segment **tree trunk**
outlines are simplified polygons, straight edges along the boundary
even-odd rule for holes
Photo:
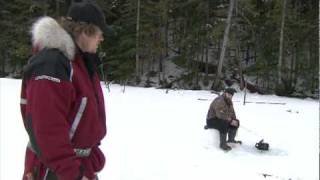
[[[140,22],[140,0],[137,0],[137,14],[136,31],[136,57],[135,55],[136,59],[136,81],[138,81],[140,76],[140,68],[139,51],[139,32],[140,26],[139,28]]]
[[[293,48],[291,63],[290,66],[291,64],[290,71],[290,78],[291,86],[294,87],[296,83],[296,66],[297,50],[297,45],[295,44]]]
[[[205,38],[206,37],[204,41],[205,43],[205,81],[204,79],[206,86],[208,82],[208,67],[209,67],[208,63],[208,59],[209,45],[209,40],[208,33],[209,35],[208,31],[209,27],[206,26],[206,34]],[[206,16],[206,24],[209,24],[209,6],[209,2],[211,1],[207,0]]]
[[[240,77],[240,88],[242,91],[245,87],[245,82],[243,74],[242,60],[240,55],[241,51],[240,38],[240,26],[237,20],[236,22],[236,29],[235,36],[236,52],[236,58],[238,65],[238,73]],[[236,3],[235,6],[235,13],[237,17],[238,19],[239,17],[238,11],[239,13],[238,7],[238,3]],[[244,101],[245,103],[245,100]]]
[[[200,58],[201,56],[200,61],[202,65],[204,63],[205,49],[205,40],[202,38],[201,37],[200,44],[200,51],[201,53]]]
[[[6,62],[5,64],[6,58],[6,50],[2,50],[4,51],[0,53],[2,54],[0,62],[1,63],[0,67],[1,67],[0,77],[4,77],[5,75],[5,68]]]
[[[208,44],[206,44],[205,51],[205,81],[207,84],[208,81],[209,65],[208,62],[209,64],[208,60],[208,56],[209,48]]]
[[[59,17],[60,15],[60,0],[56,0],[56,16]]]
[[[47,0],[44,0],[43,2],[44,14],[46,17],[48,13],[47,12],[48,7],[47,9],[48,5],[48,4]]]
[[[68,9],[73,1],[74,0],[64,0],[64,8]]]
[[[163,69],[163,45],[164,44],[160,43],[160,51],[157,51],[158,64],[159,78],[159,82],[162,82],[162,86],[164,82],[165,83],[167,83],[163,81],[165,81]],[[160,23],[160,26],[157,28],[159,29],[157,33],[156,34],[156,41],[160,41],[161,43],[162,33],[162,28]]]
[[[195,86],[198,86],[199,84],[199,70],[200,60],[202,63],[203,57],[203,55],[201,60],[198,52],[199,51],[194,52],[196,53],[196,62],[195,60],[193,69],[195,70],[196,79]],[[202,47],[202,42],[198,31],[197,38],[198,44],[201,44]],[[202,53],[202,50],[201,51]]]
[[[236,0],[230,0],[228,15],[227,20],[227,24],[225,29],[224,34],[223,42],[221,51],[218,65],[217,74],[215,81],[215,86],[219,86],[219,82],[221,77],[223,63],[225,55],[225,52],[227,47],[229,31],[230,31],[231,22],[232,12],[233,14],[234,2]]]
[[[319,90],[319,82],[320,78],[319,75],[320,77],[319,72],[319,66],[314,65],[312,71],[313,72],[312,75],[312,88],[311,90],[313,91],[317,89]],[[314,48],[310,48],[310,50],[312,53],[312,59],[319,59],[319,54],[315,53],[318,51],[314,50]],[[318,80],[317,82],[317,78],[319,78]],[[318,95],[319,97],[319,93],[318,91]],[[320,61],[319,62],[320,64]]]
[[[282,15],[281,26],[280,35],[279,52],[278,69],[278,79],[277,81],[278,85],[281,85],[282,81],[282,65],[283,57],[282,59],[283,53],[283,36],[285,23],[286,11],[286,1],[288,0],[283,0],[282,11]]]
[[[168,57],[169,55],[168,51],[169,47],[168,32],[169,25],[168,20],[167,18],[166,22],[165,31],[165,37],[164,41],[165,39],[164,45],[165,43],[165,56]]]
[[[309,49],[307,57],[307,66],[306,68],[308,72],[312,72],[307,74],[309,75],[307,76],[310,76],[305,78],[309,80],[307,81],[311,83],[306,86],[307,90],[311,90],[312,89],[314,85],[313,80],[313,74],[315,65],[312,63],[313,55],[314,50],[313,49],[312,42],[309,42],[308,45],[309,45]]]
[[[172,43],[173,44],[175,45],[176,43],[176,38],[177,34],[176,36],[177,28],[177,20],[178,19],[174,18],[172,19],[172,23],[174,26],[172,29],[171,37]]]
[[[163,48],[161,48],[159,56],[159,72],[163,72],[163,61],[162,63],[163,59]]]
[[[165,16],[165,21],[164,19],[165,23],[164,21],[165,25],[165,34],[164,38],[165,52],[165,57],[168,57],[169,55],[168,51],[169,47],[169,42],[168,37],[169,39],[168,35],[169,31],[169,20],[168,15],[169,17],[168,12],[169,14],[168,10],[169,12],[168,8],[169,9],[168,1],[164,2],[166,3]]]
[[[240,55],[240,43],[237,37],[236,44],[236,57],[238,64],[238,71],[240,78],[240,88],[242,91],[245,87],[243,73],[242,61]]]

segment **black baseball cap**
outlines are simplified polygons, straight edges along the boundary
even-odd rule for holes
[[[71,18],[73,21],[78,22],[84,22],[89,24],[93,24],[97,26],[103,31],[105,37],[106,36],[112,36],[114,33],[112,29],[109,25],[107,25],[105,16],[102,10],[95,2],[88,0],[76,0],[78,1],[73,1],[70,7],[69,8],[67,16]]]

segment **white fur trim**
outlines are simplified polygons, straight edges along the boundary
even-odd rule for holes
[[[55,19],[46,16],[41,18],[34,23],[32,29],[31,33],[32,33],[32,44],[40,48],[40,50],[44,48],[56,48],[63,52],[68,59],[71,60],[74,58],[75,52],[75,45],[73,40],[69,34],[61,27]]]

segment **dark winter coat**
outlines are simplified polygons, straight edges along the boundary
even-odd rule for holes
[[[21,95],[21,111],[26,131],[29,136],[30,142],[26,152],[25,167],[25,174],[30,173],[37,174],[35,179],[49,179],[50,174],[61,180],[76,180],[84,175],[91,179],[95,178],[95,173],[99,171],[103,168],[105,161],[104,155],[99,148],[100,143],[106,134],[105,110],[103,93],[100,84],[99,78],[95,72],[90,76],[88,72],[88,65],[84,62],[91,61],[82,54],[76,47],[74,42],[69,34],[53,19],[49,17],[45,17],[38,20],[34,25],[32,31],[34,48],[36,53],[29,61],[24,72]],[[76,155],[75,149],[91,149],[91,152],[85,156]]]
[[[209,108],[207,115],[207,119],[218,119],[227,120],[236,119],[236,117],[232,102],[231,100],[231,104],[228,104],[225,98],[227,98],[223,95],[221,95],[214,99]]]

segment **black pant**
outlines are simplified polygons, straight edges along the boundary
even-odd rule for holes
[[[228,121],[216,118],[210,118],[212,119],[208,119],[206,120],[207,126],[207,127],[212,129],[216,129],[221,133],[225,134],[226,132],[227,134],[230,129],[237,130],[238,128],[239,127],[235,127],[231,125],[230,124]],[[238,121],[238,125],[239,123],[239,121],[237,120],[235,121]]]

